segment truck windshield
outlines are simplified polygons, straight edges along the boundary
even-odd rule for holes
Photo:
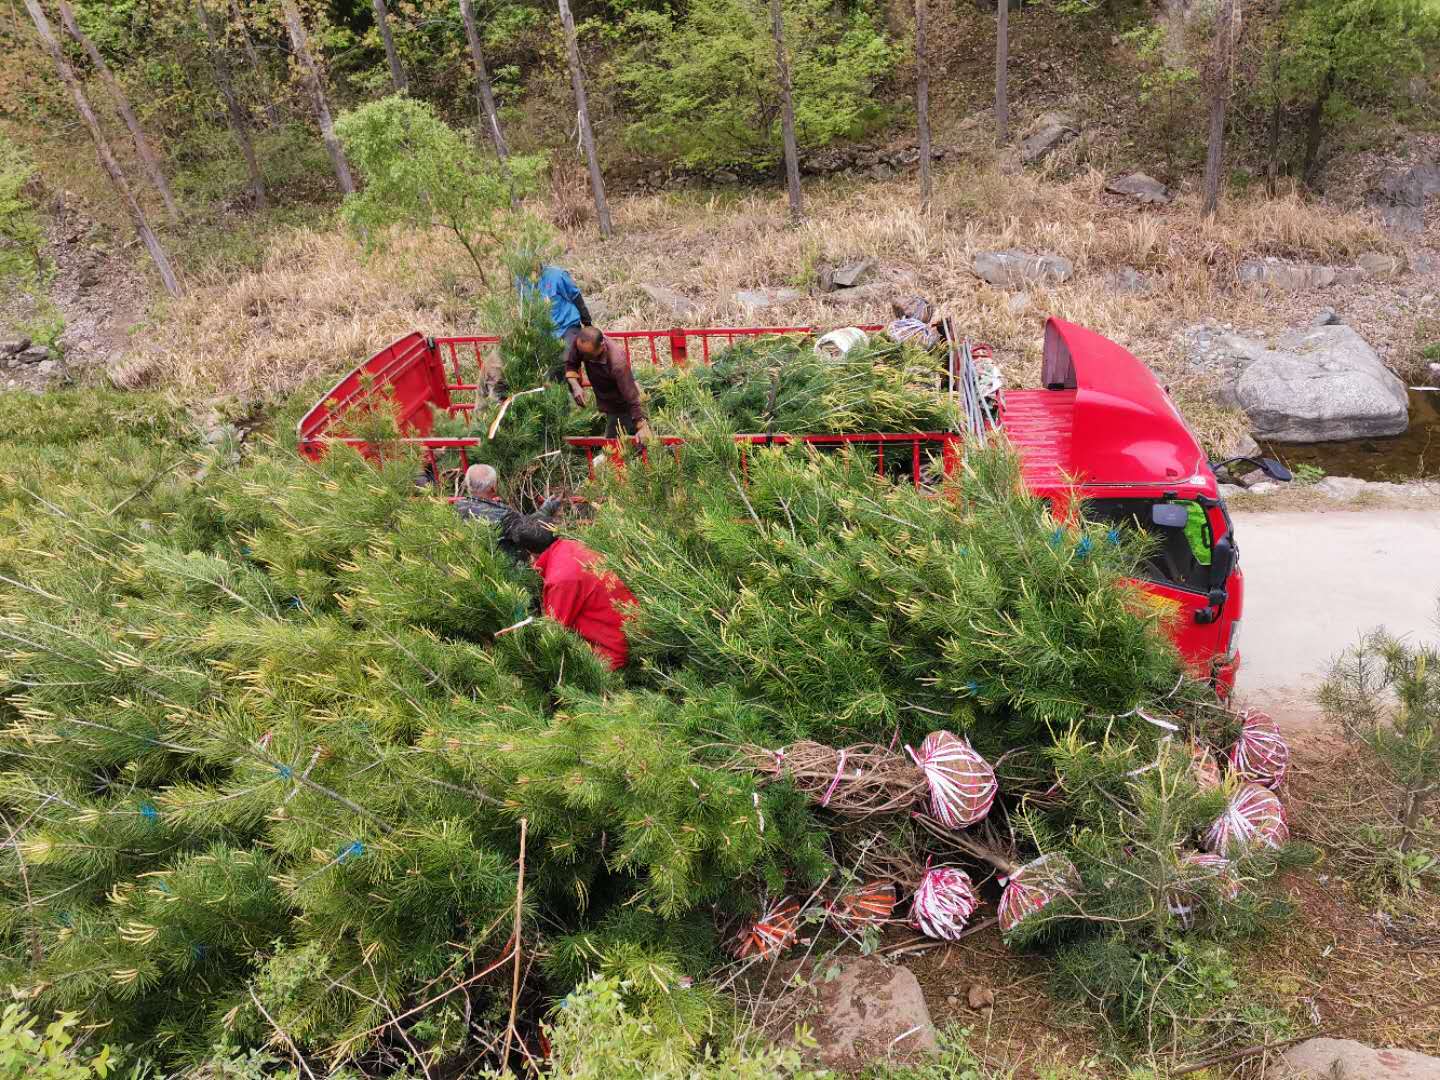
[[[1152,509],[1160,499],[1087,499],[1084,504],[1084,515],[1089,520],[1138,529],[1157,541],[1143,571],[1148,580],[1203,594],[1209,587],[1210,552],[1213,546],[1213,538],[1202,508],[1196,503],[1191,513],[1191,526],[1186,528],[1157,526],[1152,519]],[[1190,504],[1181,502],[1176,504],[1191,509]]]

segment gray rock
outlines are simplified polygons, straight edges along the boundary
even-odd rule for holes
[[[1026,292],[1020,292],[1010,297],[1007,303],[1008,310],[1013,313],[1021,313],[1029,308],[1031,300],[1030,294]]]
[[[1261,453],[1261,448],[1257,441],[1248,433],[1242,433],[1226,445],[1219,456],[1219,460],[1237,458],[1258,457]]]
[[[22,338],[11,340],[0,341],[0,357],[13,355],[21,352],[30,347],[31,343],[30,338]]]
[[[1249,261],[1239,264],[1238,277],[1241,282],[1256,283],[1287,291],[1300,291],[1328,287],[1336,281],[1336,268],[1306,264],[1293,264],[1271,259]]]
[[[736,291],[733,295],[734,300],[744,306],[751,308],[761,309],[788,304],[801,299],[803,295],[800,291],[792,288],[777,288],[775,289],[745,290]]]
[[[1245,493],[1246,489],[1237,485],[1220,483],[1218,486],[1218,491],[1221,498],[1226,499],[1230,499]]]
[[[1265,480],[1250,485],[1243,490],[1248,494],[1259,495],[1266,495],[1271,494],[1279,490],[1280,486],[1277,482]]]
[[[1440,192],[1440,167],[1426,161],[1406,171],[1387,173],[1371,191],[1367,199],[1370,205],[1378,210],[1384,223],[1395,232],[1408,235],[1423,232],[1425,225],[1424,208],[1428,197]]]
[[[1406,267],[1405,260],[1401,257],[1375,252],[1369,252],[1361,255],[1357,260],[1357,268],[1367,274],[1374,276],[1392,277],[1401,275]]]
[[[972,271],[990,284],[1005,286],[1019,286],[1030,282],[1049,283],[1061,283],[1073,276],[1073,265],[1069,259],[1053,254],[1036,254],[1015,250],[994,252],[981,252],[973,258]]]
[[[1142,294],[1147,293],[1152,289],[1152,284],[1148,276],[1132,267],[1126,266],[1107,275],[1104,280],[1107,287],[1115,292],[1131,294]]]
[[[874,260],[866,258],[849,263],[834,270],[831,275],[832,282],[838,288],[852,288],[859,284],[860,280],[874,265]]]
[[[1130,197],[1144,204],[1153,205],[1163,205],[1173,200],[1173,193],[1166,185],[1143,173],[1131,173],[1117,178],[1107,183],[1105,191]]]
[[[1323,308],[1316,316],[1312,322],[1312,326],[1320,327],[1341,324],[1341,319],[1333,308]]]
[[[730,171],[722,170],[714,173],[713,178],[716,182],[730,184],[738,183],[740,179],[739,175]]]
[[[1354,1041],[1328,1038],[1314,1038],[1290,1047],[1282,1053],[1280,1063],[1266,1072],[1267,1077],[1277,1080],[1408,1080],[1440,1080],[1440,1058],[1405,1049],[1374,1049]]]
[[[1401,434],[1408,427],[1408,400],[1404,383],[1388,370],[1365,340],[1351,327],[1339,324],[1283,334],[1274,349],[1232,334],[1224,336],[1229,355],[1224,358],[1242,369],[1233,384],[1232,400],[1245,411],[1257,438],[1304,443]]]
[[[693,317],[698,311],[695,303],[678,291],[665,287],[641,283],[639,287],[651,301],[676,317],[682,319]]]
[[[36,364],[50,358],[50,351],[46,346],[33,345],[16,353],[17,360],[24,364]]]
[[[898,285],[888,282],[872,282],[846,289],[841,289],[819,296],[818,299],[828,302],[848,304],[855,303],[872,303],[886,305],[885,317],[888,318],[888,302],[897,291]]]
[[[56,373],[59,369],[59,363],[52,359],[48,359],[42,361],[37,364],[35,369],[37,373],[43,376],[49,376]]]
[[[813,1056],[826,1068],[854,1070],[876,1061],[909,1062],[936,1055],[939,1051],[934,1025],[917,978],[909,971],[871,956],[847,961],[834,978],[813,977],[811,986],[800,992],[804,1010],[797,1022],[808,1026],[816,1040]]]
[[[1433,273],[1436,267],[1435,259],[1426,253],[1416,253],[1410,257],[1409,262],[1410,270],[1417,275]]]
[[[1079,131],[1074,121],[1068,114],[1057,112],[1046,112],[1040,116],[1030,128],[1021,145],[1021,158],[1026,165],[1038,162],[1066,141],[1076,136]]]

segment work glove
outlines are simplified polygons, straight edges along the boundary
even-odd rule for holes
[[[652,444],[655,438],[654,434],[649,424],[647,419],[641,419],[636,426],[635,438],[643,446],[648,446]]]

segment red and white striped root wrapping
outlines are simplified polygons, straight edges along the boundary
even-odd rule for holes
[[[891,919],[897,900],[895,885],[891,882],[872,881],[841,892],[828,906],[829,914],[846,930],[860,930],[867,926],[881,926]]]
[[[955,940],[960,937],[979,902],[971,879],[964,871],[953,867],[935,867],[927,870],[912,899],[912,924],[927,936],[942,940]]]
[[[1281,782],[1288,766],[1290,750],[1277,725],[1269,715],[1258,710],[1248,709],[1243,712],[1241,733],[1228,755],[1232,770],[1242,778],[1273,789]]]
[[[1191,744],[1192,773],[1198,786],[1205,790],[1217,788],[1221,785],[1222,779],[1220,768],[1213,751],[1203,743],[1196,742]]]
[[[772,905],[755,921],[743,927],[732,942],[732,952],[739,960],[755,955],[767,959],[776,956],[796,941],[798,937],[799,904],[783,898]]]
[[[917,752],[906,746],[906,750],[925,776],[930,793],[931,815],[948,828],[961,829],[978,823],[989,813],[999,787],[993,769],[964,739],[942,730],[929,734]]]
[[[1248,848],[1258,845],[1278,848],[1288,840],[1289,834],[1283,806],[1274,793],[1255,783],[1247,783],[1237,791],[1226,810],[1213,824],[1207,833],[1206,845],[1212,853],[1233,859]]]
[[[1193,871],[1188,876],[1193,880],[1199,878],[1212,878],[1222,898],[1229,901],[1235,901],[1240,895],[1240,883],[1229,860],[1219,855],[1203,852],[1190,852],[1180,859],[1181,871]],[[1193,923],[1194,906],[1198,897],[1192,888],[1181,882],[1167,892],[1166,899],[1167,907],[1185,929],[1189,929]]]
[[[1060,896],[1072,897],[1080,891],[1082,884],[1078,871],[1070,860],[1056,852],[1050,852],[1021,867],[1007,881],[998,907],[999,923],[1002,933],[1007,933],[1029,917],[1041,911]]]

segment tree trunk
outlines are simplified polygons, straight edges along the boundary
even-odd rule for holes
[[[240,36],[241,44],[253,73],[257,90],[264,99],[264,107],[268,121],[271,126],[278,126],[281,120],[280,114],[274,98],[270,80],[250,34],[242,11],[237,0],[230,0],[229,4],[234,23]]]
[[[460,0],[460,7],[466,35],[476,72],[477,103],[481,124],[489,127],[492,141],[498,156],[502,162],[508,157],[508,150],[499,121],[491,83],[476,24],[472,0]]]
[[[930,127],[928,109],[929,78],[926,51],[926,0],[915,0],[917,105],[919,171],[922,210],[929,212],[932,189]]]
[[[385,0],[372,0],[377,27],[381,36],[390,70],[393,87],[397,93],[404,94],[408,92],[408,82],[395,47],[388,21],[388,11]]]
[[[68,0],[58,0],[58,10],[65,29],[83,48],[112,96],[117,110],[130,133],[144,171],[161,196],[170,220],[178,223],[179,215],[173,195],[159,163],[132,109],[127,96],[97,48],[78,26]]]
[[[775,47],[781,99],[782,135],[790,216],[793,222],[799,222],[803,217],[802,195],[800,181],[790,72],[785,44],[781,0],[770,0],[771,29]]]
[[[308,47],[308,38],[295,0],[281,0],[285,20],[294,52],[307,83],[324,144],[332,162],[342,194],[349,195],[355,191],[355,186],[342,148],[335,133],[320,71]]]
[[[1324,113],[1333,91],[1334,81],[1333,68],[1327,70],[1316,98],[1308,113],[1306,137],[1301,174],[1307,186],[1313,186],[1319,162],[1319,154],[1324,132]]]
[[[995,115],[997,138],[999,144],[1004,145],[1009,139],[1008,72],[1009,37],[1009,0],[997,0],[997,34],[995,76]]]
[[[1208,217],[1217,213],[1223,160],[1228,105],[1232,84],[1232,65],[1240,15],[1239,0],[1222,0],[1215,27],[1208,88],[1210,97],[1206,164],[1204,173],[1202,214]]]
[[[256,208],[265,208],[267,202],[262,175],[250,135],[248,117],[237,96],[222,36],[203,0],[197,0],[196,11],[211,48],[211,60],[216,82],[226,106],[229,125],[245,160],[250,179],[252,198]]]
[[[167,291],[174,297],[181,296],[181,289],[167,254],[154,233],[110,149],[98,121],[85,96],[79,81],[66,59],[38,0],[23,0],[42,43],[49,54],[60,78],[70,92],[78,112],[94,141],[100,163],[117,192],[125,203],[138,235],[154,262]]]
[[[612,232],[611,220],[589,116],[583,73],[581,66],[574,20],[567,0],[557,0],[565,37],[573,90],[576,99],[580,136],[587,157],[589,176],[601,235],[608,238]]]

